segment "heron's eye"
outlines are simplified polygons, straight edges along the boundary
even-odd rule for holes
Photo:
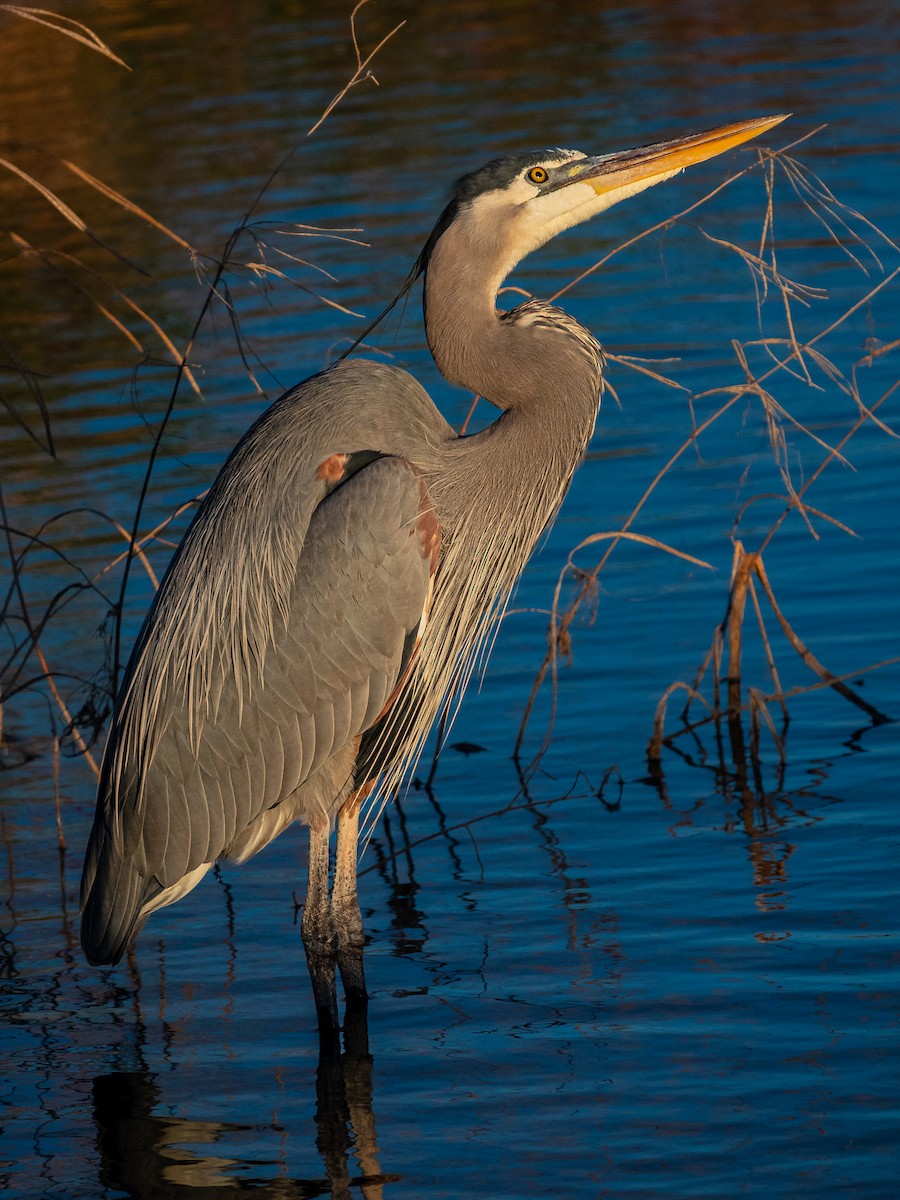
[[[535,166],[528,171],[526,175],[527,181],[534,184],[541,185],[547,182],[548,178],[548,172],[542,166]]]

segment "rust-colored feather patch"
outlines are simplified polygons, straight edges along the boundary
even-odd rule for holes
[[[434,511],[433,505],[422,474],[416,470],[420,498],[419,513],[416,524],[416,530],[422,549],[423,557],[429,561],[430,572],[433,577],[437,569],[440,556],[441,542],[441,527]]]
[[[331,486],[338,484],[343,479],[349,457],[348,453],[335,453],[321,462],[316,470],[316,478]]]

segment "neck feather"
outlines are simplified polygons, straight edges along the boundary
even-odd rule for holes
[[[503,410],[546,409],[554,395],[559,397],[550,416],[557,422],[565,416],[556,405],[579,410],[571,414],[582,426],[587,419],[592,426],[596,411],[602,365],[601,350],[590,334],[560,310],[533,300],[508,313],[498,313],[496,303],[499,288],[518,260],[499,243],[486,242],[481,234],[462,223],[448,228],[436,243],[427,265],[424,296],[426,335],[436,364],[448,380],[478,394]]]

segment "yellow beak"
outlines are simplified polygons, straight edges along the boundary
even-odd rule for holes
[[[558,181],[560,188],[574,182],[587,183],[600,195],[664,176],[668,177],[686,167],[709,159],[765,132],[786,119],[789,113],[725,125],[696,134],[621,152],[589,158],[572,163],[570,178]]]

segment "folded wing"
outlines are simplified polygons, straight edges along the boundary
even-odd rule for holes
[[[436,561],[434,523],[420,477],[410,464],[396,457],[377,458],[330,491],[314,511],[299,552],[286,615],[274,621],[262,665],[249,663],[239,679],[230,656],[223,653],[199,711],[191,711],[189,693],[166,698],[167,719],[149,763],[114,730],[140,727],[140,722],[117,721],[106,752],[97,812],[82,881],[82,941],[90,961],[116,962],[149,912],[185,895],[221,855],[243,860],[259,850],[294,820],[331,819],[352,788],[360,736],[376,723],[403,678],[423,618]],[[154,691],[152,686],[129,690],[126,705]],[[141,769],[114,769],[117,762],[141,763]],[[178,690],[178,679],[162,679],[159,686]]]

